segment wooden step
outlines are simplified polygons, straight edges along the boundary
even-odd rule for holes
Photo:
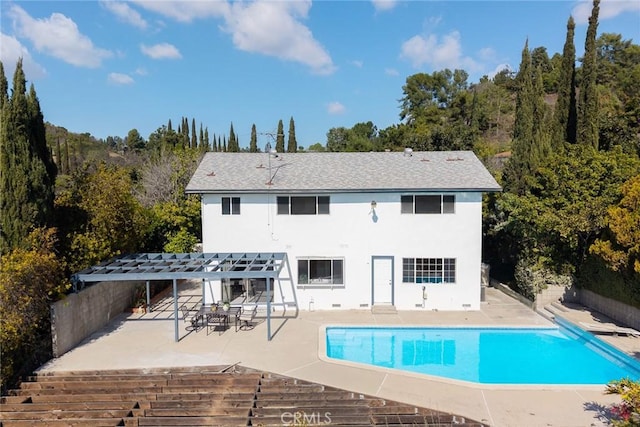
[[[135,409],[139,406],[137,402],[107,401],[100,401],[98,402],[73,402],[37,403],[28,403],[6,404],[0,405],[0,412],[35,411],[53,411],[58,410],[65,411],[88,410],[113,409]]]
[[[222,426],[226,427],[237,426],[247,426],[247,417],[209,417],[205,416],[201,417],[146,417],[138,419],[138,426],[188,426],[192,427],[201,426]]]
[[[42,420],[38,421],[34,420],[2,420],[2,426],[5,427],[73,427],[101,427],[122,426],[126,425],[123,419],[61,419],[59,420]]]

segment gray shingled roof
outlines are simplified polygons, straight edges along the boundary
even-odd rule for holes
[[[498,191],[502,189],[472,151],[448,151],[444,152],[414,152],[409,156],[402,152],[314,153],[280,153],[275,156],[264,153],[206,153],[186,188],[186,193],[220,193],[309,192],[370,192],[431,190],[438,191]]]

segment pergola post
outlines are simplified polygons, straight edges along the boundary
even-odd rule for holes
[[[267,277],[266,280],[266,287],[267,309],[267,335],[268,341],[271,341],[272,336],[271,333],[271,278]]]
[[[174,316],[175,338],[175,342],[179,342],[179,329],[178,308],[178,304],[177,283],[177,279],[173,278],[173,288],[174,310]]]
[[[146,306],[149,311],[151,311],[151,307],[150,286],[150,282],[148,279],[146,282]]]

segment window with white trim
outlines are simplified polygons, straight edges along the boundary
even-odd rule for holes
[[[240,215],[240,197],[222,197],[222,215]]]
[[[330,196],[277,196],[277,213],[280,215],[314,215],[329,214]]]
[[[298,258],[297,262],[298,270],[298,285],[309,286],[344,286],[344,258]]]
[[[455,195],[401,195],[401,214],[451,214],[455,213]]]
[[[402,261],[403,274],[402,279],[403,283],[456,283],[456,258],[403,258]]]

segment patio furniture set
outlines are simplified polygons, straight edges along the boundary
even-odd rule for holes
[[[231,321],[234,321],[235,331],[252,329],[254,326],[253,321],[257,311],[257,305],[231,306],[216,304],[204,304],[194,311],[183,305],[181,308],[184,322],[188,324],[185,328],[189,331],[198,331],[206,328],[208,334],[212,331],[217,330],[222,333],[230,328]]]

